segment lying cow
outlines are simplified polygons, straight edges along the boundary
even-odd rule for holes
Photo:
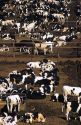
[[[62,94],[56,93],[55,94],[51,96],[51,100],[49,101],[59,102],[64,103],[64,96]]]
[[[3,116],[3,113],[0,117],[0,125],[18,125],[16,124],[18,120],[17,115],[13,113],[9,114],[6,112],[5,111]]]
[[[46,119],[42,113],[34,112],[32,113],[25,113],[24,117],[24,121],[27,123],[39,122],[43,122],[42,123],[46,121]]]
[[[67,102],[67,99],[68,95],[77,96],[78,98],[78,104],[80,101],[80,97],[79,97],[81,94],[81,88],[79,87],[75,87],[67,86],[63,86],[63,90],[64,102]]]
[[[39,91],[43,94],[50,95],[50,93],[54,92],[55,88],[54,90],[54,85],[52,84],[48,84],[50,85],[41,85],[41,87],[39,87]]]
[[[53,80],[47,79],[40,79],[42,80],[38,80],[35,84],[36,86],[47,85],[45,86],[52,84],[54,85],[55,84]]]
[[[65,106],[66,115],[66,119],[69,120],[70,120],[70,112],[75,112],[80,118],[81,114],[81,104],[78,103],[78,101],[74,101],[72,102],[67,102],[63,105],[65,105],[64,108]]]
[[[37,90],[38,91],[34,90],[34,92],[32,88],[31,87],[28,91],[27,89],[27,98],[30,99],[45,99],[46,97],[46,95]]]
[[[35,61],[37,62],[28,62],[27,65],[28,66],[31,68],[41,68],[41,62],[39,61]]]
[[[7,97],[6,100],[6,101],[8,112],[12,112],[14,110],[15,112],[15,108],[17,112],[21,110],[20,109],[21,100],[19,96],[20,95],[11,95]]]
[[[17,122],[14,118],[10,116],[5,116],[7,117],[0,117],[0,125],[17,125],[16,122]]]

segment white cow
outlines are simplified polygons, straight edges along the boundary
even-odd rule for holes
[[[35,61],[37,62],[28,62],[27,65],[28,66],[31,68],[41,68],[41,62],[39,61]]]
[[[34,29],[37,22],[33,22],[29,24],[25,24],[25,26],[21,27],[25,29],[25,31],[31,32],[32,30],[33,29]]]
[[[17,106],[17,110],[20,111],[20,108],[21,100],[19,96],[20,95],[11,95],[6,98],[7,108],[9,112],[13,112],[12,111],[15,105],[15,109]]]
[[[67,45],[67,42],[62,40],[59,40],[54,43],[56,44],[55,47],[59,47]]]
[[[63,89],[61,90],[63,90],[64,102],[67,102],[67,96],[69,95],[73,96],[77,96],[78,98],[78,104],[80,101],[80,97],[79,97],[81,94],[81,88],[79,87],[75,87],[67,86],[63,86]]]
[[[19,23],[15,23],[17,26],[18,32],[19,34],[19,31],[21,24]]]
[[[14,24],[14,20],[4,20],[6,21],[2,21],[2,25],[13,25]]]

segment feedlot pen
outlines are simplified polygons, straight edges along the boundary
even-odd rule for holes
[[[26,68],[26,62],[29,61],[34,61],[41,60],[45,58],[49,59],[55,62],[57,67],[58,67],[59,71],[59,77],[60,79],[58,87],[56,89],[57,92],[62,93],[62,87],[65,83],[66,84],[74,86],[80,86],[81,88],[81,58],[64,58],[58,57],[60,58],[55,58],[51,56],[46,56],[42,55],[40,56],[28,55],[24,55],[22,56],[16,56],[15,58],[11,57],[2,57],[1,55],[0,62],[0,76],[8,76],[9,73],[14,70],[18,70],[19,71],[25,68]],[[21,115],[24,111],[30,111],[31,107],[34,106],[38,112],[39,112],[43,113],[46,117],[46,122],[44,123],[42,123],[44,125],[75,125],[80,125],[81,123],[78,121],[77,120],[75,121],[72,119],[71,121],[67,122],[65,118],[65,113],[62,113],[61,110],[61,104],[58,102],[51,102],[50,100],[50,96],[47,96],[46,99],[42,100],[32,100],[30,99],[26,100],[25,105],[24,103],[21,107],[21,112],[20,110]],[[2,107],[3,106],[5,102],[0,101],[0,107]],[[18,125],[24,125],[28,123],[25,123],[19,122]],[[41,125],[42,124],[41,123],[32,123],[35,125]],[[38,72],[35,68],[35,73],[38,74]]]

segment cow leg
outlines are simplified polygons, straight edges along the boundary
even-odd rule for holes
[[[62,113],[64,110],[65,105],[63,103],[62,105]]]
[[[10,104],[10,112],[12,112],[13,106],[13,104]]]
[[[11,104],[7,103],[7,108],[9,112],[10,110],[10,105]]]
[[[70,120],[69,114],[71,110],[71,108],[69,107],[67,107],[66,112],[66,119],[69,120]]]
[[[64,102],[67,102],[67,96],[64,96]]]
[[[26,83],[25,88],[27,91],[27,85]]]
[[[16,106],[16,112],[18,112],[19,111],[18,106],[17,104]]]
[[[67,121],[70,120],[69,115],[69,111],[68,113],[67,111],[66,116]]]
[[[20,103],[16,106],[18,106],[18,111],[20,111]]]

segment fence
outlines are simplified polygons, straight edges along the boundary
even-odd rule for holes
[[[40,55],[41,57],[41,55],[48,56],[58,58],[60,57],[65,58],[77,58],[81,57],[81,42],[71,42],[67,45],[69,46],[56,47],[52,46],[52,51],[48,50],[50,51],[47,51],[46,55],[44,55],[44,54],[43,50],[38,50],[38,57]],[[30,54],[31,58],[34,54],[34,43],[32,44],[33,46],[28,46],[28,42],[26,43],[20,44],[20,43],[16,45],[14,41],[12,42],[3,42],[1,43],[0,41],[0,46],[1,46],[4,44],[9,47],[9,51],[8,52],[6,48],[5,47],[5,51],[0,51],[0,56],[5,57],[12,57],[16,58],[18,56],[22,56],[26,55],[27,56],[28,55],[29,56]],[[23,48],[24,46],[25,45],[29,50],[30,48],[30,53],[29,55],[27,51],[21,51],[20,53],[20,48]],[[0,47],[2,48],[4,47]]]

